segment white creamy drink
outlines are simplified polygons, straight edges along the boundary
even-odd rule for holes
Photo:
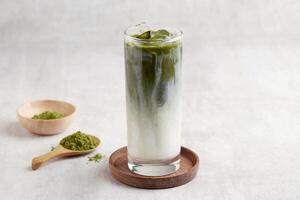
[[[181,84],[181,57],[182,53],[181,32],[176,30],[160,29],[139,30],[134,28],[126,30],[125,37],[126,89],[127,115],[128,155],[129,167],[133,172],[145,175],[165,175],[176,171],[179,167],[179,157],[181,145]]]
[[[128,151],[131,158],[134,159],[145,162],[150,161],[157,161],[170,160],[175,158],[179,155],[180,151],[181,143],[181,118],[179,97],[173,97],[174,101],[167,104],[157,109],[155,115],[150,115],[146,113],[140,113],[133,107],[128,99],[127,101],[127,105],[128,147]]]

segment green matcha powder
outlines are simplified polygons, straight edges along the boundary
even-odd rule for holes
[[[100,162],[100,161],[103,157],[103,155],[99,153],[95,154],[94,156],[90,157],[88,157],[88,161],[90,162],[94,161],[92,162]]]
[[[61,145],[67,149],[78,151],[82,151],[89,150],[96,148],[98,145],[98,141],[93,137],[84,133],[78,131],[64,138],[60,141],[60,145]]]
[[[43,112],[39,114],[33,116],[32,119],[46,120],[57,119],[63,118],[65,116],[61,113],[57,112],[46,111],[44,112]]]

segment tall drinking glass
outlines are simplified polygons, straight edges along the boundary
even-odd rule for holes
[[[126,85],[127,118],[128,158],[128,166],[131,171],[138,174],[149,176],[157,176],[166,175],[174,172],[179,169],[180,161],[181,137],[181,72],[182,50],[182,32],[176,29],[166,28],[162,28],[154,26],[134,26],[126,30],[124,34]]]

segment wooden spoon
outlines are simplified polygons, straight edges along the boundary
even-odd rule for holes
[[[97,146],[93,149],[83,151],[79,151],[71,150],[65,148],[61,145],[60,144],[51,151],[43,155],[36,157],[32,159],[32,170],[36,170],[37,169],[45,162],[51,159],[58,157],[76,156],[80,155],[87,154],[93,151],[99,146],[101,142],[99,138],[96,137],[91,135],[93,138],[93,139],[97,141]]]

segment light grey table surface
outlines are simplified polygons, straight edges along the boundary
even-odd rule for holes
[[[151,200],[160,199],[206,199],[251,200],[255,199],[286,200],[300,200],[300,54],[299,3],[290,1],[207,1],[157,1],[107,1],[1,1],[0,3],[0,195],[0,199],[12,200],[27,199],[33,200],[62,199],[129,199]],[[108,165],[108,158],[113,151],[126,144],[126,126],[124,72],[122,38],[122,31],[126,26],[145,19],[154,23],[171,24],[183,29],[185,33],[183,71],[183,120],[182,143],[199,154],[201,161],[198,176],[191,182],[180,187],[164,190],[147,190],[131,188],[115,181],[109,174]],[[30,134],[20,126],[16,118],[16,109],[20,104],[32,100],[46,98],[66,100],[75,104],[78,109],[77,116],[71,127],[65,132],[56,136],[42,137]],[[105,155],[105,159],[97,164],[87,163],[87,156],[60,160],[46,164],[36,171],[32,171],[30,167],[32,157],[46,152],[63,137],[77,129],[95,134],[103,140],[103,145],[97,150]],[[166,12],[158,12],[163,8]]]

